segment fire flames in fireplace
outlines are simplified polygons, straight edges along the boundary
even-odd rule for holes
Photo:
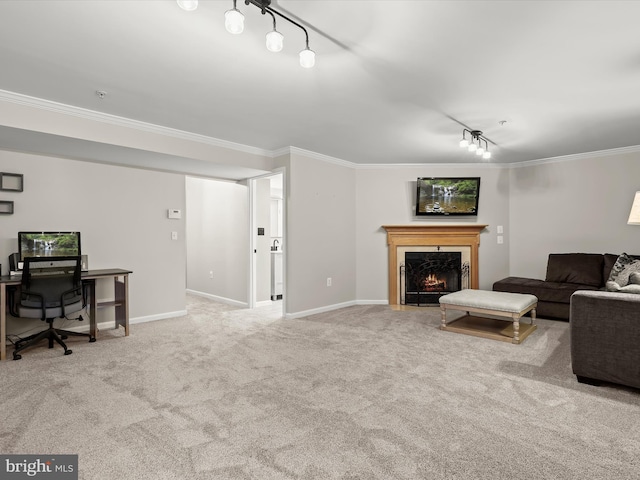
[[[446,283],[447,284],[446,280],[438,278],[438,276],[434,274],[430,274],[425,277],[423,284],[424,286],[424,291],[442,291],[447,289]]]

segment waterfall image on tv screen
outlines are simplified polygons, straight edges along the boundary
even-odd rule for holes
[[[477,215],[480,183],[480,177],[452,178],[425,178],[417,178],[416,215],[421,216]]]

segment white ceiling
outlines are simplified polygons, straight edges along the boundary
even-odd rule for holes
[[[493,163],[511,163],[639,145],[640,125],[640,1],[534,1],[274,0],[272,6],[309,27],[310,47],[318,54],[314,69],[300,68],[297,54],[304,46],[304,32],[280,19],[277,27],[285,36],[285,49],[277,54],[266,51],[263,39],[272,22],[255,7],[238,0],[238,8],[246,15],[245,33],[234,37],[224,29],[224,12],[232,7],[232,0],[201,1],[195,12],[185,12],[172,0],[115,1],[1,0],[0,5],[0,89],[271,151],[292,146],[359,164],[458,163],[482,162],[458,147],[463,127],[482,130],[490,142]],[[98,98],[97,89],[107,91],[105,99]]]

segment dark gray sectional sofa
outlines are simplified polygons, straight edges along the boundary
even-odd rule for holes
[[[617,259],[617,254],[564,253],[560,254],[549,254],[545,280],[517,277],[509,277],[493,283],[493,291],[534,294],[538,298],[537,316],[541,317],[564,320],[569,320],[571,296],[578,290],[602,290]]]
[[[579,382],[598,385],[601,381],[614,383],[636,388],[640,388],[640,295],[628,293],[600,291],[578,291],[572,295],[570,319],[571,349],[571,359],[572,369]]]
[[[570,322],[572,370],[579,382],[598,385],[602,382],[610,382],[640,389],[640,266],[637,256],[610,254],[569,253],[549,255],[545,280],[516,277],[509,277],[494,283],[493,290],[498,291],[533,294],[539,298],[537,312],[539,317],[566,320]],[[613,269],[613,280],[607,284]]]

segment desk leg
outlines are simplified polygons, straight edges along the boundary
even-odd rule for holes
[[[128,275],[123,275],[123,280],[119,281],[118,277],[114,277],[114,288],[116,305],[115,312],[116,327],[121,326],[125,329],[125,336],[129,336],[129,319],[128,296]]]
[[[92,337],[97,339],[97,310],[96,287],[96,280],[88,280],[90,302],[89,305],[90,327],[90,333]]]
[[[0,285],[0,304],[1,308],[0,313],[0,338],[1,342],[0,347],[0,361],[6,360],[6,311],[7,305],[6,290],[6,286],[4,283]]]

